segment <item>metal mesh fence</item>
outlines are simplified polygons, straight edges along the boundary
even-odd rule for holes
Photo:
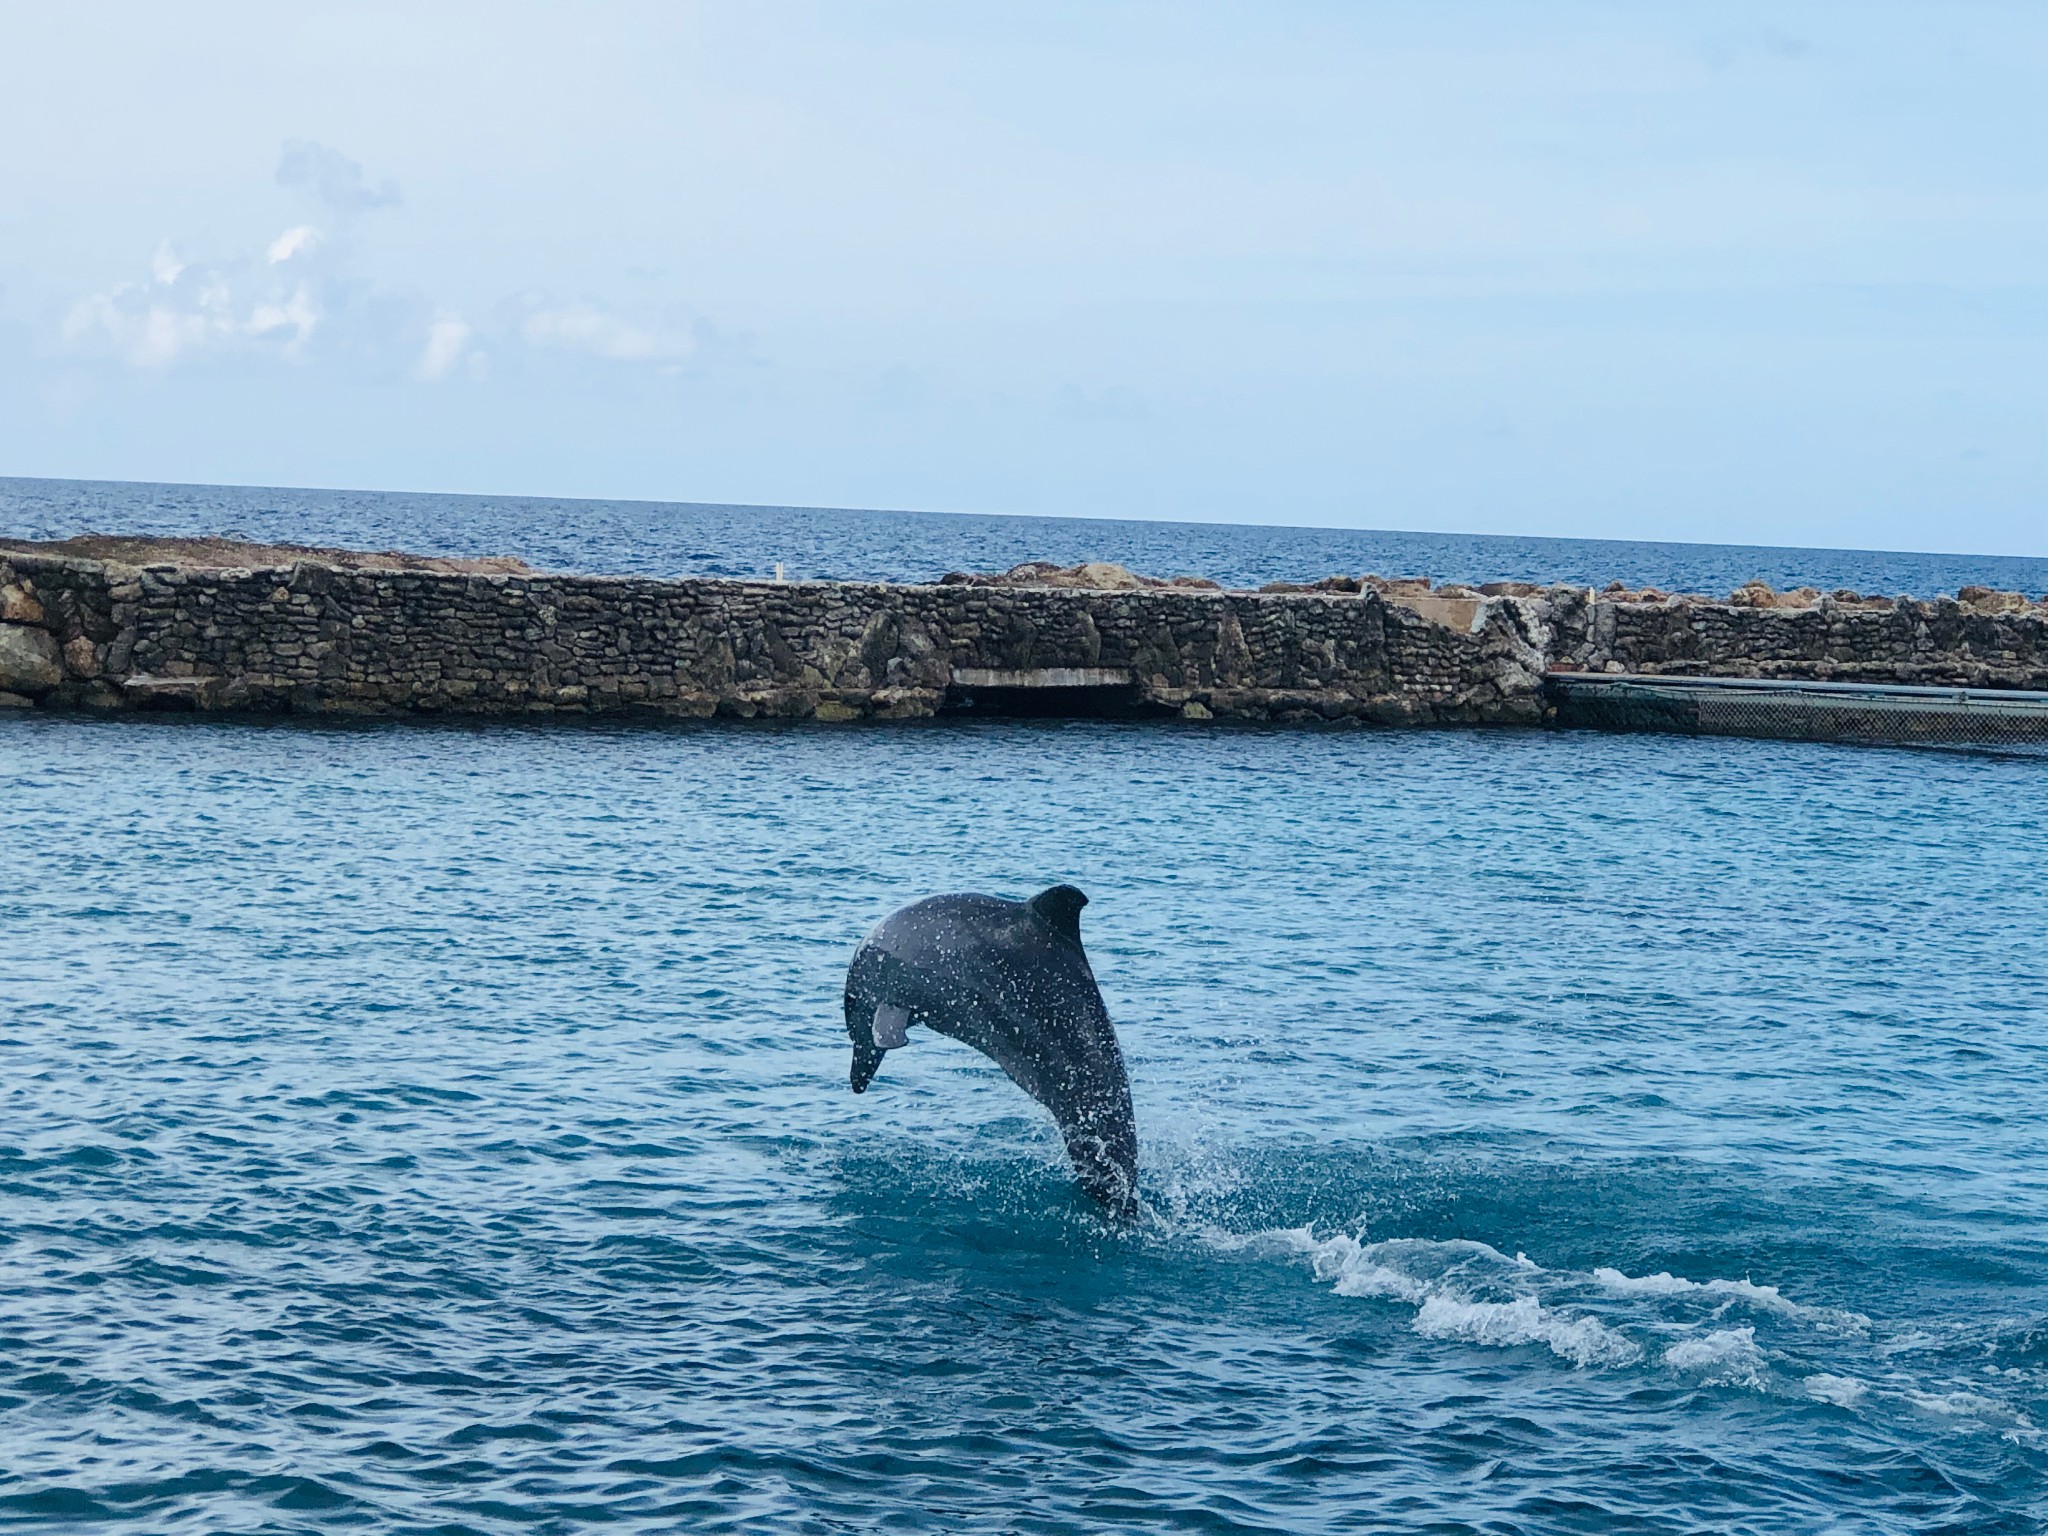
[[[1622,731],[1661,731],[1774,739],[1936,745],[1998,745],[2048,750],[2048,694],[1976,689],[1816,683],[1774,680],[1686,679],[1633,675],[1565,674],[1548,680],[1559,724]]]

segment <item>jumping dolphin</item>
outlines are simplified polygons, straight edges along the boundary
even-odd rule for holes
[[[1021,903],[979,894],[940,895],[905,906],[878,924],[860,945],[849,968],[844,998],[846,1028],[853,1042],[851,1086],[865,1092],[888,1050],[907,1044],[907,1026],[917,1023],[970,1044],[994,1060],[1017,1085],[1052,1112],[1084,1191],[1121,1217],[1135,1216],[1137,1139],[1127,1074],[1115,1034],[1081,942],[1078,914],[1089,899],[1075,887],[1058,884]]]

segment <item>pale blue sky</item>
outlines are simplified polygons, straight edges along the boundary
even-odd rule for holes
[[[34,4],[0,1],[0,472],[2048,553],[2048,7],[2029,3],[1515,4],[918,4]]]

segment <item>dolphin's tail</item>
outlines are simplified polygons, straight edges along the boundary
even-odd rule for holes
[[[1069,1121],[1057,1116],[1071,1163],[1084,1192],[1121,1220],[1134,1219],[1138,1213],[1136,1170],[1137,1146],[1136,1131],[1126,1092],[1120,1106],[1104,1105],[1079,1120]]]
[[[1120,1220],[1134,1220],[1139,1211],[1134,1166],[1128,1166],[1111,1154],[1098,1137],[1069,1139],[1067,1149],[1082,1190]]]

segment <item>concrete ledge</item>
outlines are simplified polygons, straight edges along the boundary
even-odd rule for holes
[[[1129,688],[1136,681],[1127,669],[1094,667],[1061,667],[1014,669],[955,667],[951,669],[951,681],[957,687],[1014,689],[1021,688]]]
[[[1829,740],[1927,744],[1994,743],[2048,743],[2048,692],[1827,682],[1798,679],[1741,679],[1622,674],[1552,673],[1545,681],[1559,724],[1617,731],[1652,731],[1797,740]]]
[[[219,693],[221,684],[219,678],[196,676],[174,677],[134,674],[121,681],[121,690],[129,704],[142,709],[182,709],[193,710],[211,707]]]

